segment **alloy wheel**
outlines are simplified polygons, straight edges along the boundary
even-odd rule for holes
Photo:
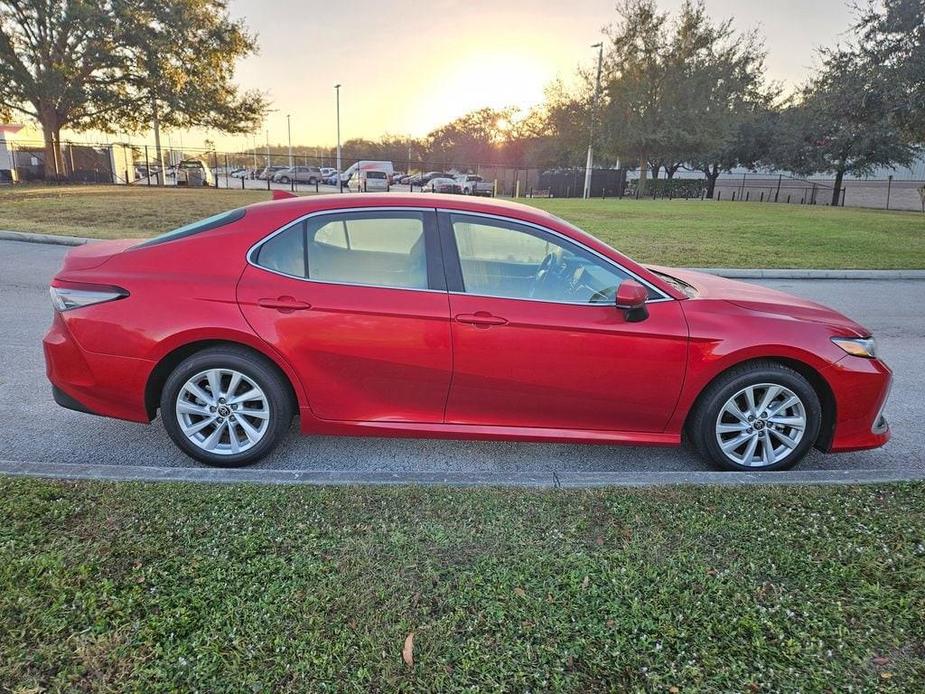
[[[180,390],[176,400],[175,413],[182,432],[197,448],[219,455],[235,455],[246,451],[258,444],[267,432],[270,420],[269,400],[262,388],[250,377],[233,369],[213,368],[198,373],[187,380]]]
[[[793,391],[781,385],[770,383],[761,383],[745,387],[728,399],[720,411],[715,424],[715,436],[721,450],[725,456],[735,464],[746,467],[761,468],[778,464],[790,456],[802,440],[807,427],[807,418],[804,404]]]

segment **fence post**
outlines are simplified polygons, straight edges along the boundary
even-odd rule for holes
[[[732,192],[732,196],[731,200],[734,202],[736,198],[736,192],[738,191],[733,190]]]
[[[224,156],[225,167],[226,189],[230,187],[230,173],[228,163],[228,157],[227,152]]]
[[[886,204],[886,208],[888,211],[890,207],[891,187],[893,178],[893,174],[888,176],[887,187]]]
[[[719,191],[716,191],[716,200],[719,201],[721,200],[722,191],[721,190],[717,190]]]
[[[791,200],[791,194],[788,194],[787,197],[787,204],[790,204]]]
[[[845,203],[846,188],[843,186],[841,193],[841,207],[844,207]]]
[[[765,192],[761,191],[760,198],[760,202],[763,202],[764,200],[764,193]]]
[[[778,199],[780,191],[782,179],[782,174],[779,174],[777,188],[774,199],[775,202],[778,202]]]
[[[147,184],[150,188],[151,184],[151,172],[149,162],[148,146],[145,144],[145,168],[147,179]]]
[[[750,197],[750,191],[748,190],[746,190],[745,195],[745,200],[746,202],[749,201]]]

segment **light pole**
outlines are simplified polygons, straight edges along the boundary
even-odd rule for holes
[[[337,132],[336,166],[339,179],[342,169],[341,146],[340,115],[340,103],[339,96],[341,84],[335,84],[336,98],[336,108]]]
[[[289,168],[292,169],[293,167],[293,159],[291,137],[291,129],[290,114],[287,114],[287,125],[288,147],[288,152]]]
[[[584,184],[583,197],[586,199],[590,197],[591,179],[593,160],[593,144],[595,117],[599,95],[602,67],[602,59],[603,43],[600,42],[590,46],[599,50],[596,82],[590,117],[589,137]]]

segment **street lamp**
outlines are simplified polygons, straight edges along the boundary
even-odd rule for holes
[[[288,164],[290,169],[294,168],[293,167],[293,159],[291,137],[291,119],[290,114],[287,114],[287,125],[288,147],[288,158],[289,162]]]
[[[593,162],[593,145],[595,117],[599,95],[602,67],[602,59],[603,43],[599,42],[591,46],[591,48],[597,48],[599,52],[596,82],[594,95],[590,117],[589,137],[584,184],[583,197],[586,199],[590,197],[591,177]]]
[[[341,145],[340,118],[340,103],[339,96],[341,84],[335,84],[336,98],[337,137],[336,163],[336,167],[341,190],[343,189],[342,182],[340,179],[340,175],[342,170]]]

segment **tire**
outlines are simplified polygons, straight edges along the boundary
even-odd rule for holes
[[[238,467],[250,464],[269,454],[287,434],[293,417],[293,405],[288,382],[269,360],[244,348],[228,346],[211,348],[193,354],[178,365],[167,379],[162,390],[160,405],[161,418],[168,434],[177,446],[189,456],[208,465],[222,467]],[[217,383],[220,398],[213,398],[212,383]],[[199,386],[189,389],[190,381]]]
[[[289,177],[282,177],[277,181],[281,184],[288,185],[291,181]]]
[[[308,185],[314,185],[318,182],[317,179],[313,178],[309,178],[308,181]]]
[[[733,471],[776,471],[790,469],[805,457],[817,439],[822,421],[822,410],[819,396],[807,379],[795,370],[776,362],[761,360],[735,367],[717,377],[702,393],[688,423],[688,435],[698,452],[721,469]],[[760,407],[769,396],[771,405]]]

